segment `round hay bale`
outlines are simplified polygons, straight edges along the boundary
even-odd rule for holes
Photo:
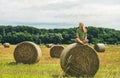
[[[98,52],[104,52],[105,50],[105,45],[102,43],[98,43],[94,45],[94,49]]]
[[[47,49],[48,48],[51,48],[54,44],[46,44]]]
[[[0,43],[0,47],[2,44],[3,43]]]
[[[19,63],[30,64],[35,63],[39,61],[42,54],[41,53],[41,48],[40,50],[39,46],[32,42],[28,41],[24,41],[24,42],[19,43],[16,47],[14,51],[14,57],[17,63]]]
[[[66,73],[68,75],[80,77],[83,76],[94,76],[98,70],[99,68],[99,59],[94,49],[93,49],[87,45],[82,45],[78,43],[74,43],[72,44],[71,44],[64,49],[61,55],[60,59],[60,63],[61,67],[65,74]]]
[[[5,43],[3,44],[4,48],[9,48],[10,47],[10,43]]]
[[[62,50],[63,52],[64,46],[60,45],[55,45],[51,47],[50,52],[50,56],[53,57],[59,58],[61,54]]]

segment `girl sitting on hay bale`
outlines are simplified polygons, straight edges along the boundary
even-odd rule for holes
[[[88,43],[89,40],[87,38],[87,29],[85,28],[83,23],[79,23],[79,26],[77,30],[76,35],[77,36],[76,41],[77,43],[84,44]]]

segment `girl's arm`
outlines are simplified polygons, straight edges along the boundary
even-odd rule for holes
[[[86,33],[85,40],[87,40],[87,35]]]
[[[89,42],[88,38],[87,40],[87,35],[86,33],[85,39],[83,41],[84,44]]]

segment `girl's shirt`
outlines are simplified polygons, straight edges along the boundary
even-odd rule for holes
[[[82,40],[84,40],[87,34],[88,33],[84,32],[79,28],[78,27],[77,32],[79,36],[79,39]]]

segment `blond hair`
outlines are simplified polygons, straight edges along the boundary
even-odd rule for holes
[[[79,26],[82,30],[83,32],[87,32],[87,30],[84,25],[84,24],[80,22],[79,25]]]

